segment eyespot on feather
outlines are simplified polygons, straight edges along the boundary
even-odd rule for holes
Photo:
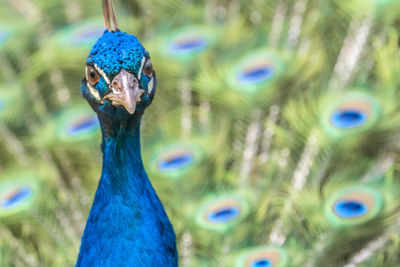
[[[379,214],[383,206],[383,198],[379,191],[372,187],[368,186],[350,186],[337,191],[330,196],[325,204],[325,215],[329,222],[335,226],[341,227],[362,224],[372,219]]]
[[[201,26],[191,25],[182,28],[167,35],[161,43],[159,49],[163,52],[165,56],[171,57],[175,60],[184,61],[191,61],[214,45],[214,44],[218,38],[218,35],[216,29],[212,27]]]
[[[249,213],[249,205],[246,199],[239,195],[234,193],[219,193],[205,200],[198,210],[196,217],[196,221],[199,226],[204,228],[210,230],[218,232],[224,232],[229,231],[233,227],[245,219]]]
[[[64,110],[60,113],[57,119],[57,136],[60,142],[66,143],[77,142],[90,139],[97,133],[100,126],[99,122],[95,113],[85,107],[78,106],[76,107],[71,107]]]
[[[324,110],[321,119],[322,128],[327,134],[333,138],[340,138],[361,133],[369,129],[375,125],[380,115],[380,106],[378,101],[372,96],[364,92],[358,91],[345,93],[345,94],[336,98],[333,102],[329,101],[330,102]]]
[[[203,153],[200,147],[194,144],[190,143],[183,143],[177,142],[162,147],[155,151],[151,157],[149,161],[150,166],[149,171],[164,178],[169,178],[176,179],[184,177],[184,175],[196,167],[201,161],[203,157]]]
[[[94,19],[90,19],[82,22],[65,27],[58,31],[56,37],[58,39],[57,42],[60,47],[78,49],[85,49],[92,46],[95,41],[103,34],[104,30],[104,23],[100,20]]]
[[[257,50],[245,56],[234,65],[227,74],[227,80],[228,84],[232,89],[251,93],[263,88],[269,84],[273,80],[280,75],[283,69],[283,63],[279,56],[267,50]]]
[[[6,179],[0,183],[0,217],[7,217],[28,210],[35,200],[38,193],[39,185],[37,182],[37,177],[28,173],[24,171],[25,172],[18,172],[14,173]]]
[[[288,254],[286,250],[280,247],[270,246],[258,246],[251,248],[247,249],[240,254],[239,255],[236,261],[236,267],[283,267],[288,266],[289,259]]]

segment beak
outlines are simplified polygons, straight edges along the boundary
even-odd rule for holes
[[[111,92],[104,96],[100,103],[103,103],[107,99],[111,100],[113,105],[120,106],[124,106],[127,111],[131,114],[135,112],[137,102],[140,102],[141,95],[145,92],[143,89],[139,89],[138,80],[135,75],[132,74],[123,69],[122,69],[119,74],[115,76],[111,84]]]

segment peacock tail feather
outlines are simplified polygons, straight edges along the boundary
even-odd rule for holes
[[[159,1],[115,1],[121,29],[136,35],[149,52],[158,79],[156,97],[142,118],[141,149],[146,171],[174,227],[178,248],[180,266],[247,266],[255,267],[278,266],[399,266],[400,159],[399,155],[400,121],[399,109],[400,63],[399,42],[400,2],[395,0],[339,1],[293,0]],[[101,171],[100,128],[96,115],[82,99],[79,87],[84,72],[85,59],[91,48],[104,31],[99,1],[4,1],[0,13],[0,235],[0,266],[74,266],[81,237]]]

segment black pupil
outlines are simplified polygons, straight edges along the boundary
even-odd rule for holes
[[[343,208],[348,209],[346,210],[357,211],[362,209],[362,205],[359,203],[353,202],[343,203]]]
[[[92,69],[92,71],[90,71],[90,76],[93,80],[95,77],[95,73]]]

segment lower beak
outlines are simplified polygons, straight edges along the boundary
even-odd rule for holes
[[[113,82],[112,80],[111,87],[112,91],[103,97],[100,103],[104,103],[104,100],[108,99],[111,100],[113,105],[124,106],[127,111],[132,115],[135,111],[137,102],[139,102],[141,96],[145,91],[139,88],[138,81],[136,77],[132,74],[123,69],[122,69],[118,75],[114,77]]]

